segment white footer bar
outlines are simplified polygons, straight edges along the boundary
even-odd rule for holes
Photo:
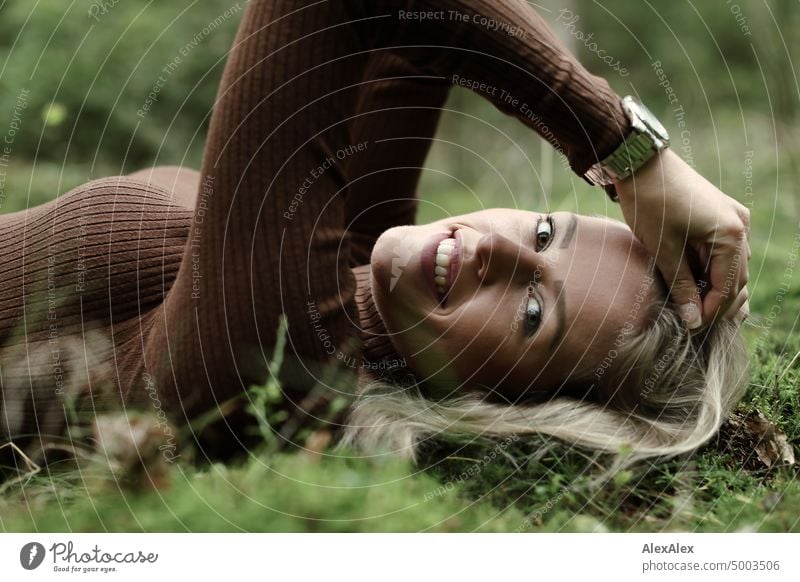
[[[3,580],[89,579],[123,581],[166,580],[168,576],[202,575],[202,580],[260,579],[321,580],[327,582],[456,580],[460,582],[499,580],[542,580],[551,575],[566,580],[760,580],[800,580],[800,534],[4,534],[0,535],[0,570]]]

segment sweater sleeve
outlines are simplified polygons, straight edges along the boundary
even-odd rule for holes
[[[239,412],[248,402],[247,388],[265,382],[275,371],[271,366],[281,315],[285,315],[288,331],[280,374],[284,384],[300,394],[330,383],[327,364],[335,364],[353,352],[356,334],[355,281],[350,269],[350,241],[346,231],[347,165],[372,145],[353,143],[348,123],[356,113],[357,89],[368,57],[348,22],[349,14],[339,2],[323,2],[311,7],[300,1],[279,2],[255,0],[249,2],[226,64],[214,109],[204,154],[199,191],[181,267],[161,309],[146,321],[143,369],[136,372],[133,390],[156,392],[179,424],[210,412],[241,419]],[[229,420],[237,437],[242,435],[240,421]]]
[[[372,52],[362,81],[357,112],[351,124],[351,137],[355,143],[370,144],[360,155],[353,158],[348,168],[350,179],[347,198],[348,231],[351,236],[351,265],[368,265],[374,244],[383,232],[395,226],[414,224],[417,210],[417,187],[424,163],[434,137],[442,109],[449,93],[450,83],[437,75],[426,74],[388,50]]]
[[[591,165],[611,153],[630,129],[630,124],[619,102],[619,97],[604,79],[590,74],[557,38],[533,7],[522,0],[361,0],[362,4],[371,3],[376,14],[364,32],[376,46],[391,46],[415,65],[448,78],[455,85],[468,88],[488,99],[500,110],[515,117],[538,133],[567,157],[573,170],[581,177]]]

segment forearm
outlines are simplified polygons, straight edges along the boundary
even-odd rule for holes
[[[587,72],[556,37],[532,7],[521,0],[494,0],[490,2],[470,0],[369,0],[373,12],[383,16],[369,21],[373,42],[380,46],[391,46],[417,66],[445,77],[455,84],[470,88],[490,100],[502,111],[514,116],[537,132],[566,155],[573,170],[581,176],[592,163],[604,158],[618,145],[629,128],[629,122],[619,103],[619,98],[604,80]]]

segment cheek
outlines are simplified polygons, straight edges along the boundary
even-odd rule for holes
[[[453,362],[449,341],[439,326],[429,318],[420,324],[407,327],[401,331],[393,333],[392,340],[398,349],[406,358],[411,368],[420,379],[427,383],[444,387],[452,387],[458,384],[459,380]],[[387,329],[391,330],[387,324]]]
[[[441,343],[449,361],[461,379],[493,385],[507,372],[518,352],[517,345],[514,341],[515,334],[523,332],[514,325],[513,313],[507,314],[506,305],[496,303],[483,305],[476,301],[466,310],[453,320],[448,328],[440,331]]]

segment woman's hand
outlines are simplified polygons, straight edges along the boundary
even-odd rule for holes
[[[689,329],[695,330],[709,323],[722,313],[727,318],[742,318],[747,316],[747,290],[749,250],[749,209],[720,191],[670,150],[666,149],[649,161],[632,176],[615,184],[624,217],[636,235],[656,258],[656,264],[670,289],[670,293]]]

